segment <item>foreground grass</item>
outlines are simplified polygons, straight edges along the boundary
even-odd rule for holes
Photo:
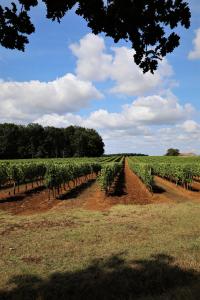
[[[54,210],[44,214],[28,216],[13,216],[0,211],[0,299],[102,299],[138,299],[143,300],[172,299],[189,300],[200,299],[200,203],[186,203],[174,205],[165,204],[159,205],[135,206],[116,206],[106,212],[94,212],[82,210]]]

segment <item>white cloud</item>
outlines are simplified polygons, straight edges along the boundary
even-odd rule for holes
[[[53,81],[49,82],[32,81],[26,82],[15,82],[17,81],[0,82],[0,104],[1,102],[0,118],[27,120],[36,118],[44,114],[56,113],[61,114],[68,112],[74,112],[86,107],[92,99],[100,99],[102,95],[92,84],[91,82],[79,79],[74,75],[69,73],[64,76]]]
[[[105,52],[107,51],[103,37],[96,36],[93,34],[88,34],[82,38],[79,43],[73,44],[69,47],[77,58],[77,64],[76,71],[78,78],[94,81],[103,81],[109,79],[114,81],[114,85],[110,91],[117,94],[134,95],[134,96],[141,95],[159,88],[163,87],[165,80],[173,75],[173,70],[165,58],[160,64],[157,71],[154,75],[150,73],[143,74],[142,70],[135,64],[133,56],[134,55],[134,51],[125,47],[112,47],[110,50],[112,51],[112,55]]]
[[[105,141],[107,152],[148,152],[156,154],[159,148],[164,152],[169,147],[183,148],[192,145],[197,148],[200,138],[200,125],[192,119],[194,108],[189,104],[181,105],[176,97],[167,88],[171,88],[173,69],[165,59],[161,62],[157,71],[154,75],[148,73],[144,75],[134,62],[132,50],[125,47],[107,49],[103,38],[89,33],[78,43],[69,46],[77,59],[76,75],[69,73],[64,76],[49,82],[31,81],[27,82],[5,81],[0,81],[0,118],[2,122],[12,122],[21,123],[36,122],[45,126],[49,125],[59,127],[65,127],[71,125],[76,125],[94,128],[101,134]],[[94,111],[87,116],[83,116],[79,111],[89,105],[91,101],[103,97],[102,93],[94,86],[93,82],[98,81],[103,82],[109,80],[109,91],[112,93],[138,97],[131,103],[123,105],[120,112],[109,112],[105,107]]]
[[[83,122],[83,120],[81,116],[76,114],[68,113],[63,115],[59,115],[59,114],[54,113],[52,114],[46,114],[34,120],[34,123],[38,123],[44,126],[64,127],[66,127],[72,125],[77,125],[81,126]]]
[[[171,76],[173,73],[172,67],[168,64],[167,60],[164,60],[160,63],[159,68],[154,75],[150,73],[143,74],[142,70],[135,64],[133,57],[133,51],[124,47],[118,48],[112,48],[115,54],[112,66],[110,70],[111,74],[110,75],[111,79],[115,80],[116,84],[111,90],[112,92],[117,93],[129,95],[142,95],[148,92],[151,92],[158,88],[162,87],[164,78]]]
[[[193,148],[194,145],[199,143],[200,135],[200,124],[193,120],[186,120],[186,121],[173,127],[163,128],[158,130],[158,132],[162,137],[163,141],[168,142],[166,143],[173,141],[173,143],[177,143],[178,145],[181,141],[182,142],[186,143],[185,146],[192,146]]]
[[[193,107],[189,104],[183,105],[185,106],[179,104],[178,100],[171,92],[163,96],[159,95],[148,96],[146,97],[140,97],[130,105],[124,105],[124,114],[127,119],[131,119],[143,124],[158,125],[175,124],[186,118],[193,113]]]
[[[188,58],[192,60],[199,59],[200,59],[200,28],[196,30],[196,35],[193,41],[194,49],[189,53]]]
[[[162,79],[172,76],[173,70],[166,60],[161,63],[158,72],[154,75],[148,73],[144,75],[134,62],[132,55],[132,51],[124,47],[116,48],[112,48],[113,55],[107,54],[107,50],[103,38],[92,34],[88,34],[81,39],[79,43],[70,45],[71,50],[77,57],[77,76],[69,72],[64,76],[48,82],[42,82],[37,80],[24,82],[10,81],[0,81],[0,101],[1,105],[0,116],[2,122],[20,122],[24,123],[39,119],[43,122],[49,121],[43,118],[51,115],[51,122],[65,124],[65,114],[69,117],[69,113],[79,111],[89,105],[92,100],[100,99],[103,95],[91,82],[96,80],[101,81],[108,79],[114,80],[115,84],[111,89],[112,92],[119,93],[126,95],[138,95],[143,94],[149,91],[153,91],[156,87],[161,86]],[[140,125],[143,123],[154,122],[158,113],[160,106],[165,105],[165,110],[170,109],[168,114],[175,113],[175,120],[179,109],[180,119],[182,114],[182,107],[175,107],[172,110],[173,104],[170,104],[168,99],[166,106],[161,96],[151,96],[150,98],[140,98],[132,104],[124,107],[122,113],[109,113],[103,109],[93,112],[85,122],[89,128],[96,124],[100,127],[115,128],[128,128],[134,122],[140,121]],[[169,119],[165,111],[165,119]],[[139,104],[145,99],[145,104]],[[153,100],[156,104],[151,107]]]
[[[187,133],[191,134],[195,134],[199,135],[200,138],[200,126],[196,121],[192,120],[186,120],[184,123],[179,126],[179,128],[184,130]]]
[[[83,117],[79,115],[70,113],[63,115],[55,114],[47,114],[34,121],[44,125],[67,126],[70,124],[78,125],[95,128],[99,130],[110,131],[114,135],[118,134],[135,135],[141,134],[148,135],[149,133],[147,126],[158,125],[174,125],[186,120],[188,116],[192,114],[192,107],[189,105],[181,106],[178,102],[177,98],[174,95],[170,94],[164,97],[156,95],[153,96],[141,97],[129,104],[122,106],[121,112],[116,113],[107,111],[106,109],[100,109],[93,112],[87,117]]]
[[[78,78],[85,80],[95,81],[93,80],[101,81],[107,79],[109,75],[112,62],[112,56],[105,53],[106,48],[103,38],[90,33],[81,39],[79,43],[77,43],[70,45],[70,49],[71,49],[73,54],[77,57],[77,64],[76,71]]]
[[[135,126],[158,125],[164,125],[175,124],[180,122],[188,117],[192,113],[192,109],[191,105],[187,104],[183,106],[179,104],[177,99],[173,94],[167,97],[163,97],[158,95],[153,96],[141,97],[137,99],[130,104],[124,105],[120,113],[110,113],[106,110],[99,110],[92,113],[86,121],[85,119],[85,125],[89,127],[113,129],[129,129]]]

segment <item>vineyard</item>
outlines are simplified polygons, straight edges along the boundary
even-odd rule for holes
[[[15,195],[21,192],[30,190],[38,187],[42,187],[48,190],[48,198],[55,198],[77,187],[78,186],[91,180],[96,180],[100,190],[101,190],[108,196],[114,193],[117,188],[118,179],[124,177],[125,158],[122,156],[109,156],[111,157],[89,158],[50,159],[18,160],[0,162],[0,191],[4,192],[4,197],[8,191],[7,197]],[[171,157],[128,157],[126,160],[128,167],[140,180],[152,194],[155,186],[155,178],[159,177],[174,184],[175,186],[179,186],[186,190],[193,191],[193,184],[199,188],[200,176],[200,157],[191,158]]]
[[[192,185],[196,180],[198,183],[200,176],[200,158],[198,157],[180,158],[182,157],[141,157],[139,158],[129,158],[129,162],[130,166],[134,172],[138,175],[147,187],[148,187],[151,191],[154,183],[154,176],[158,176],[183,187],[186,189],[192,189]]]
[[[167,299],[188,300],[199,299],[200,269],[199,251],[200,247],[199,231],[200,195],[200,158],[123,156],[116,155],[92,158],[37,159],[0,161],[0,234],[1,238],[0,249],[1,256],[0,265],[0,299],[53,299],[92,299],[129,299],[154,300]]]
[[[31,183],[33,189],[34,185],[39,186],[43,186],[47,188],[49,193],[49,199],[51,191],[53,197],[55,197],[67,189],[69,190],[75,187],[81,183],[80,180],[84,178],[84,181],[87,181],[94,177],[98,179],[101,188],[107,192],[118,174],[121,167],[122,170],[123,161],[123,157],[117,157],[94,159],[89,158],[65,159],[39,160],[12,161],[0,162],[0,189],[4,189],[7,187],[12,187],[12,191],[9,190],[9,194],[16,195],[16,188],[18,193],[20,192],[20,187],[24,184],[27,191],[27,185]]]

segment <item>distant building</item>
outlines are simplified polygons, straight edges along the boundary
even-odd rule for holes
[[[180,153],[179,156],[188,157],[197,156],[195,153]]]

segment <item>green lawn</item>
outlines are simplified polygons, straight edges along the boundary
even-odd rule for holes
[[[74,209],[62,210],[57,208],[47,213],[29,216],[16,216],[0,211],[0,299],[55,299],[82,299],[86,300],[121,299],[143,299],[147,300],[168,299],[191,300],[200,299],[200,203],[184,203],[182,204],[161,204],[141,206],[115,206],[110,211],[98,212]]]

